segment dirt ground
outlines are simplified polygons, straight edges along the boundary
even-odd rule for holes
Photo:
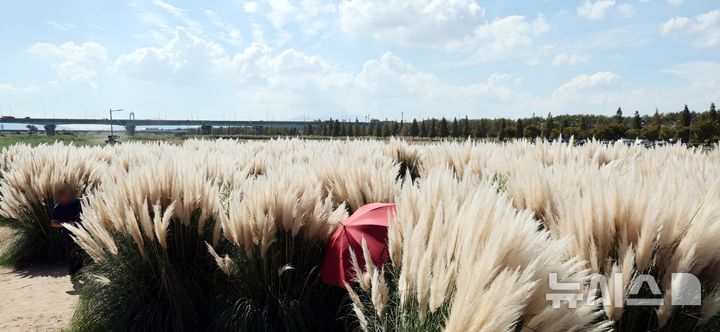
[[[77,293],[74,289],[67,272],[66,265],[36,265],[17,270],[6,268],[0,268],[0,331],[60,331],[68,325],[78,299]],[[0,229],[0,239],[8,233]]]

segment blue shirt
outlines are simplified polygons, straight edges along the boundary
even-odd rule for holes
[[[73,221],[80,222],[81,207],[81,203],[79,199],[75,198],[66,204],[57,204],[53,207],[52,214],[52,219],[56,220],[61,223]]]

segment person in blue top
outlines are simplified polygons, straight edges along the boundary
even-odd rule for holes
[[[65,246],[67,257],[68,271],[73,279],[83,265],[83,251],[75,242],[70,235],[70,232],[61,225],[68,223],[74,225],[81,223],[80,216],[82,211],[81,200],[75,196],[70,188],[65,186],[62,186],[55,190],[55,205],[52,211],[51,226],[55,228],[59,228],[61,239]]]

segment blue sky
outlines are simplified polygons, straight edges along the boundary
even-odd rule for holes
[[[537,114],[613,113],[620,105],[627,112],[679,111],[685,103],[699,111],[720,100],[720,2],[695,0],[583,0],[563,1],[385,0],[301,1],[271,0],[214,2],[169,0],[116,2],[115,1],[7,1],[0,5],[0,50],[0,113],[7,116],[105,117],[108,108],[122,108],[139,118],[288,120],[327,118],[374,118],[387,119],[439,117],[519,117]]]

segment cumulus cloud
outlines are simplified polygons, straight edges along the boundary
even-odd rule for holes
[[[73,42],[68,42],[58,45],[50,43],[36,43],[27,50],[32,54],[37,55],[51,59],[56,63],[53,66],[57,79],[51,83],[57,84],[60,82],[78,82],[85,83],[93,87],[97,87],[94,79],[98,72],[105,69],[109,61],[105,47],[98,43],[92,42],[87,42],[80,44]]]
[[[585,0],[577,9],[578,16],[584,17],[593,20],[604,18],[611,8],[612,9],[615,5],[615,0],[596,0],[598,1]]]
[[[604,71],[591,74],[584,74],[573,77],[571,80],[557,88],[553,93],[552,97],[555,102],[564,102],[583,99],[581,100],[590,101],[594,103],[602,103],[616,99],[616,94],[622,79],[619,75],[611,72]]]
[[[660,30],[661,34],[668,36],[674,36],[690,38],[690,42],[694,47],[701,48],[713,47],[720,44],[720,10],[713,10],[699,15],[694,18],[682,16],[677,16],[670,19],[661,25]]]
[[[357,36],[369,36],[379,41],[428,47],[442,50],[461,51],[474,53],[467,62],[473,63],[490,61],[509,56],[516,58],[528,57],[538,38],[550,29],[542,13],[534,20],[518,15],[501,17],[491,20],[486,20],[483,9],[473,0],[412,0],[408,1],[392,0],[344,0],[338,7],[340,24],[343,31]]]
[[[441,48],[445,48],[453,44],[461,43],[474,37],[474,29],[485,23],[482,8],[473,0],[435,0],[431,1],[417,0],[343,0],[339,6],[339,18],[342,29],[347,32],[359,35],[369,35],[381,41],[395,41],[408,44],[427,45]]]
[[[469,113],[480,105],[498,104],[515,97],[520,80],[505,74],[491,74],[485,82],[463,85],[444,84],[436,75],[420,70],[389,51],[377,58],[366,61],[358,71],[347,70],[320,57],[306,54],[294,49],[275,50],[264,44],[254,44],[235,54],[228,53],[219,45],[179,29],[174,38],[166,46],[142,48],[118,57],[114,65],[116,72],[132,80],[149,84],[161,90],[175,85],[179,89],[199,87],[211,89],[229,99],[242,98],[244,104],[274,112],[281,112],[287,117],[309,114],[319,116],[336,115],[340,112],[357,115],[364,114],[369,110],[383,110],[384,116],[393,117],[404,111],[436,116],[447,109],[452,109],[458,116]],[[146,91],[152,91],[153,87],[146,87]]]

